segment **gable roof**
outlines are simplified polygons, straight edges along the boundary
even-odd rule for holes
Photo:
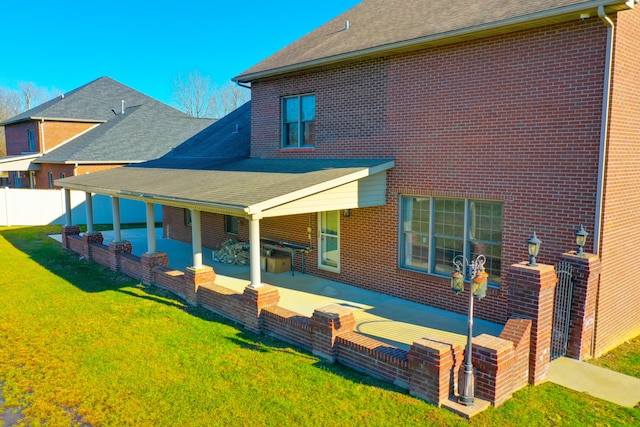
[[[140,162],[160,157],[184,141],[213,123],[213,119],[194,118],[180,111],[108,77],[102,77],[7,120],[0,125],[8,125],[31,120],[70,121],[97,124],[93,128],[52,149],[34,161],[34,163],[69,163],[74,164],[125,163]]]
[[[478,0],[474,1],[430,0],[365,0],[359,4],[232,79],[238,82],[248,82],[285,73],[295,72],[344,61],[380,56],[392,53],[418,49],[553,23],[580,19],[580,13],[588,13],[592,16],[597,16],[597,7],[602,6],[609,12],[628,9],[634,6],[634,0],[593,0],[589,1],[565,0]]]
[[[105,76],[97,79],[82,86],[22,113],[8,119],[1,123],[0,126],[23,121],[34,120],[78,121],[87,122],[104,122],[113,118],[122,111],[122,101],[125,108],[143,104],[154,104],[156,109],[170,111],[177,115],[189,116],[136,90]]]
[[[76,164],[89,163],[93,164],[106,163],[130,163],[146,161],[162,156],[215,121],[211,119],[199,119],[174,111],[163,108],[160,102],[148,102],[143,104],[125,108],[125,113],[116,115],[108,121],[53,149],[37,159],[35,163],[59,163]]]

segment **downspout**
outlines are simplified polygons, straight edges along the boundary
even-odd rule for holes
[[[614,31],[614,24],[606,14],[603,6],[598,6],[598,15],[607,27],[607,38],[605,68],[603,97],[601,123],[600,152],[598,171],[598,178],[596,200],[596,208],[594,234],[594,254],[599,254],[600,252],[603,209],[604,189],[605,175],[607,155],[607,148],[609,116],[609,110],[611,87],[611,76],[613,53]]]
[[[46,152],[44,132],[44,119],[41,119],[40,130],[40,144],[41,148],[40,152],[43,153],[45,153]]]

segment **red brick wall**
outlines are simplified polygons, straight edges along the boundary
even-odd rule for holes
[[[390,157],[396,159],[396,167],[388,173],[387,206],[354,210],[350,218],[341,218],[341,274],[322,272],[316,273],[343,282],[459,312],[466,312],[466,298],[452,298],[447,279],[398,269],[398,202],[400,194],[427,195],[500,200],[504,202],[502,289],[493,291],[476,307],[479,318],[506,322],[506,266],[527,259],[526,240],[534,230],[543,242],[539,262],[555,263],[563,252],[573,248],[573,232],[581,222],[590,230],[594,225],[596,185],[606,29],[598,19],[564,24],[345,65],[317,72],[252,83],[252,155],[266,157]],[[316,93],[316,147],[311,150],[280,150],[280,98],[284,95]],[[261,221],[261,235],[285,233],[294,241],[305,241],[308,218],[304,216]],[[315,254],[309,254],[307,268],[315,273]],[[311,216],[315,237],[315,215]],[[593,250],[590,240],[585,250]]]
[[[6,145],[7,155],[19,155],[26,152],[30,152],[29,148],[27,131],[30,130],[34,133],[35,152],[39,151],[39,139],[38,122],[32,121],[28,122],[23,122],[5,126],[4,129],[6,140]]]
[[[594,355],[598,356],[620,343],[640,334],[640,317],[637,312],[640,305],[640,290],[636,276],[630,269],[630,260],[640,244],[640,238],[635,231],[640,223],[640,180],[638,176],[640,161],[640,102],[640,86],[637,79],[640,74],[640,47],[637,42],[640,31],[640,7],[632,11],[619,13],[616,25],[615,69],[613,73],[613,80],[608,157],[601,248],[601,278],[596,321],[596,343]]]
[[[45,121],[44,124],[40,123],[44,130],[44,147],[40,147],[44,151],[48,151],[54,148],[73,137],[78,135],[87,130],[97,125],[96,123],[68,122]]]
[[[238,234],[232,234],[224,232],[224,215],[202,212],[201,217],[202,245],[207,248],[216,250],[220,248],[220,244],[229,239],[248,242],[249,238],[248,233],[248,221],[245,219],[239,219],[238,228]],[[163,206],[164,237],[190,243],[192,242],[192,226],[185,225],[184,216],[184,209],[167,206]]]
[[[36,188],[45,189],[49,189],[49,173],[52,173],[54,181],[62,177],[61,174],[67,177],[86,174],[115,168],[124,166],[124,164],[108,164],[86,165],[79,165],[77,169],[74,172],[75,166],[71,164],[58,164],[46,163],[41,165],[41,169],[36,172]],[[55,184],[53,188],[58,188]]]

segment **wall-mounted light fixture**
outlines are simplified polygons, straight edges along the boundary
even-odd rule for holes
[[[351,215],[351,209],[345,209],[343,212],[343,216],[346,217],[350,217]]]

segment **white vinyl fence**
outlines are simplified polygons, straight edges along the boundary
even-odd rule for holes
[[[63,225],[65,221],[65,201],[64,190],[58,189],[49,190],[0,188],[0,226],[21,225],[45,225],[56,224]],[[145,203],[127,199],[120,199],[121,223],[146,223]],[[109,224],[113,223],[111,197],[102,195],[92,195],[94,224]],[[86,215],[85,192],[71,191],[72,221],[74,225],[86,224]],[[162,209],[161,205],[155,205],[154,210],[156,222],[162,222]]]

